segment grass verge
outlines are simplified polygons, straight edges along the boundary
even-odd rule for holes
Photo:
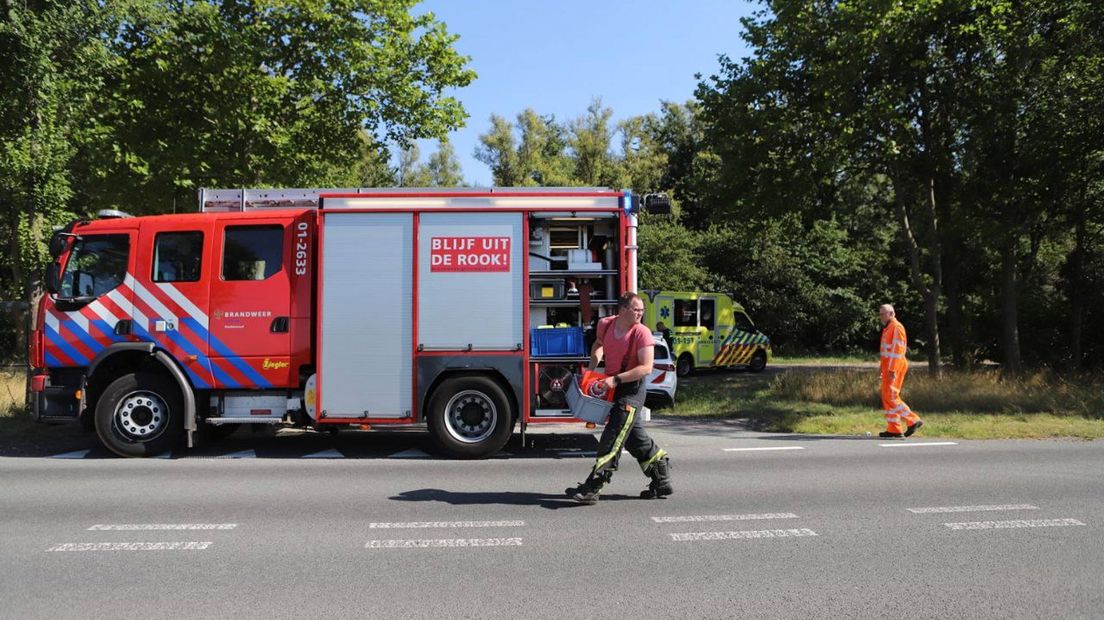
[[[26,433],[36,426],[25,409],[25,373],[21,370],[6,370],[0,370],[0,437],[8,438]]]
[[[1104,439],[1104,377],[1090,375],[1067,380],[1047,373],[1038,373],[1015,380],[1005,380],[992,371],[947,372],[938,380],[922,371],[909,373],[902,396],[926,420],[921,436],[970,439],[1045,438]],[[750,427],[757,430],[817,434],[861,435],[885,429],[880,407],[877,369],[803,368],[782,368],[769,375],[740,372],[704,372],[679,382],[679,403],[661,413],[673,416],[746,419]]]

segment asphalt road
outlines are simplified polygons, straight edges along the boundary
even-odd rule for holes
[[[665,500],[638,500],[646,481],[629,457],[596,506],[577,506],[561,493],[586,475],[596,441],[588,432],[533,435],[524,447],[516,439],[501,458],[474,462],[445,461],[430,453],[424,437],[416,434],[234,436],[221,444],[167,459],[115,459],[89,441],[60,453],[0,458],[0,616],[7,618],[300,617],[392,618],[739,617],[1104,618],[1104,442],[1036,441],[948,442],[926,436],[903,441],[759,434],[743,430],[735,423],[658,420],[652,434],[671,453],[676,494]]]

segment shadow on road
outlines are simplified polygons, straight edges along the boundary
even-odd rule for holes
[[[215,458],[251,452],[250,458],[267,459],[294,459],[336,449],[346,459],[368,459],[407,458],[450,461],[454,459],[441,453],[427,432],[404,430],[343,430],[338,433],[320,432],[298,429],[274,429],[259,426],[239,429],[227,437],[216,439],[199,438],[198,445],[190,450],[179,446],[171,452],[170,458]],[[29,420],[0,418],[0,457],[44,458],[121,459],[104,447],[95,433],[82,430],[79,424],[55,425],[41,425]],[[527,433],[523,444],[520,433],[515,433],[504,448],[491,459],[592,459],[598,443],[595,431],[580,428],[561,428],[562,432]]]
[[[438,489],[420,489],[418,490],[406,491],[390,498],[397,501],[428,502],[442,502],[454,505],[493,505],[538,506],[548,509],[574,508],[584,506],[560,494],[509,491],[503,492],[457,492]],[[639,497],[617,494],[602,494],[601,502],[623,500],[637,500]]]

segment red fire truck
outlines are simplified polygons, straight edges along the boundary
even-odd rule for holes
[[[641,202],[657,212],[667,209],[666,200],[640,200],[628,191],[592,188],[497,188],[464,190],[352,189],[267,190],[263,189],[200,190],[200,213],[133,217],[107,210],[95,220],[76,220],[55,233],[50,243],[51,256],[30,348],[33,417],[42,422],[78,421],[95,430],[106,447],[122,456],[150,456],[249,424],[290,425],[326,430],[401,425],[427,428],[444,452],[459,458],[482,458],[500,450],[518,426],[574,421],[561,393],[567,376],[587,359],[590,330],[597,318],[616,312],[616,297],[636,287],[636,214]]]

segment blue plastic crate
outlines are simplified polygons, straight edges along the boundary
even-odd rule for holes
[[[535,328],[530,330],[531,334],[530,344],[532,357],[583,356],[585,353],[582,327],[560,327],[558,328]]]

